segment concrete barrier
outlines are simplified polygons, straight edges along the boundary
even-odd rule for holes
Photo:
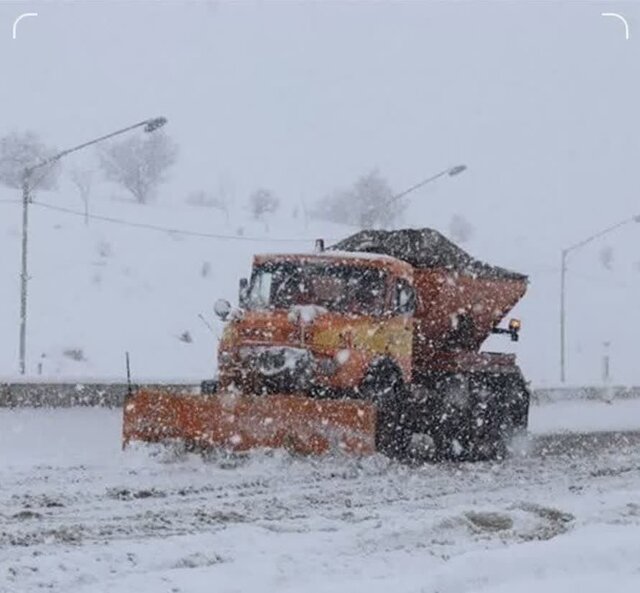
[[[85,406],[121,407],[128,390],[128,385],[120,383],[50,383],[40,382],[34,383],[20,382],[18,383],[0,383],[0,407],[62,407]],[[198,392],[200,386],[191,384],[160,384],[148,383],[136,386],[142,388],[188,391]]]
[[[85,406],[119,407],[123,402],[128,389],[126,384],[101,382],[78,383],[16,382],[0,383],[0,407],[62,407]],[[572,400],[599,400],[640,398],[640,387],[612,386],[608,388],[592,386],[578,387],[548,388],[533,388],[532,402],[541,404]],[[192,383],[146,383],[137,387],[185,391],[198,393],[200,386]]]
[[[551,387],[549,388],[534,388],[532,393],[534,402],[541,403],[550,403],[558,401],[577,400],[596,400],[629,399],[640,398],[640,387],[636,386],[619,386],[613,385],[608,387],[600,386]]]

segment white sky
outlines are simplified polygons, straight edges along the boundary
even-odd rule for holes
[[[159,113],[170,119],[169,131],[182,145],[182,162],[174,181],[199,187],[224,175],[231,177],[241,193],[263,183],[292,201],[303,192],[310,200],[377,164],[399,189],[452,163],[466,162],[471,170],[439,195],[477,213],[492,209],[522,218],[551,205],[565,215],[578,204],[603,204],[625,215],[634,202],[632,177],[637,154],[633,116],[638,102],[640,19],[636,39],[634,27],[640,8],[631,3],[424,2],[341,3],[81,2],[1,2],[0,8],[0,57],[2,74],[0,130],[32,128],[60,148]],[[631,22],[631,39],[625,42],[622,23],[599,14],[615,5]],[[17,40],[11,40],[11,25],[17,13],[35,10],[40,17],[21,22]],[[432,199],[424,211],[443,206],[440,199]]]

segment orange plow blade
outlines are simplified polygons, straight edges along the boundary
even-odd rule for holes
[[[245,451],[255,448],[283,448],[304,454],[321,454],[336,449],[357,454],[374,453],[376,417],[374,405],[356,400],[317,400],[295,395],[278,395],[256,396],[229,394],[204,395],[174,394],[164,391],[141,390],[125,400],[123,422],[123,445],[133,441],[160,442],[178,439],[197,447],[208,448],[222,448],[234,451]]]

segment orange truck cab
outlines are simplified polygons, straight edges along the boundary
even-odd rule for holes
[[[513,319],[508,329],[497,326],[526,292],[526,276],[477,261],[433,229],[396,231],[363,231],[326,250],[319,248],[316,253],[255,255],[251,278],[241,282],[239,309],[232,309],[228,303],[217,304],[221,317],[228,321],[218,350],[219,377],[216,387],[219,391],[258,395],[297,394],[316,399],[360,400],[374,401],[378,408],[394,407],[393,413],[419,419],[409,432],[422,435],[427,428],[429,441],[437,440],[440,451],[448,449],[459,432],[457,447],[471,447],[470,423],[479,421],[460,411],[451,401],[474,407],[473,399],[490,391],[499,422],[509,421],[504,433],[526,427],[528,408],[528,390],[513,355],[480,352],[481,345],[492,332],[508,334],[517,340],[520,324]],[[484,432],[489,431],[489,420],[483,418]],[[489,438],[504,443],[495,433]],[[494,433],[501,432],[500,426],[491,428]]]
[[[240,300],[241,311],[231,311],[219,348],[219,389],[237,389],[245,393],[307,393],[315,397],[352,397],[371,365],[382,357],[393,360],[406,383],[411,382],[413,327],[415,304],[412,267],[405,262],[389,257],[329,251],[315,254],[257,255],[254,259],[252,277]]]

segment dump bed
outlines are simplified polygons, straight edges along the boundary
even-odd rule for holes
[[[425,270],[414,271],[414,283],[418,295],[416,315],[417,331],[421,340],[433,343],[434,347],[441,349],[446,342],[455,340],[468,349],[477,350],[493,330],[517,303],[526,292],[526,280],[502,277],[475,277],[448,270]]]
[[[420,344],[430,344],[433,349],[440,348],[457,335],[463,334],[466,349],[477,349],[488,336],[493,328],[502,320],[522,297],[526,291],[527,279],[525,275],[485,263],[476,259],[434,229],[406,229],[396,231],[368,230],[355,234],[334,245],[331,249],[355,252],[376,253],[397,258],[412,265],[417,300],[416,317],[417,350],[421,351]]]

